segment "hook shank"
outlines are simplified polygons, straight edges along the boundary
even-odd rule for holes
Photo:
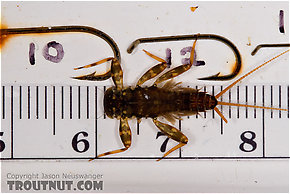
[[[92,34],[101,38],[108,43],[113,51],[114,55],[114,57],[118,59],[119,60],[121,59],[120,52],[118,47],[114,40],[108,35],[105,33],[97,29],[91,27],[85,26],[53,26],[51,27],[40,27],[20,28],[15,28],[1,29],[0,32],[1,36],[6,35],[16,35],[25,34],[44,33],[55,33],[74,32],[87,33]]]

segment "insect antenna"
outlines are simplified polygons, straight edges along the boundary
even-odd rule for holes
[[[225,105],[234,106],[247,107],[256,108],[269,109],[276,110],[287,111],[287,109],[276,108],[270,107],[259,106],[251,105],[239,104],[235,103],[223,102],[221,102],[219,100],[218,105]]]
[[[94,63],[87,65],[75,68],[73,69],[76,70],[83,69],[84,68],[88,68],[101,64],[111,60],[115,58],[112,57],[108,57],[110,58],[106,58]]]
[[[214,108],[214,109],[219,116],[227,123],[228,121],[227,120],[217,107]]]
[[[237,84],[239,82],[251,74],[256,71],[270,62],[283,55],[290,51],[288,49],[280,54],[265,62],[261,65],[255,68],[243,76],[239,78],[239,79],[235,81],[219,93],[215,96],[217,100],[220,96],[221,96],[231,88]],[[227,105],[232,106],[249,107],[256,108],[269,109],[276,110],[287,111],[287,109],[274,108],[270,107],[257,106],[251,105],[239,104],[235,103],[223,102],[218,101],[218,105]],[[227,121],[223,115],[222,114],[216,106],[214,109],[221,118],[227,123]]]
[[[282,53],[278,55],[267,61],[261,65],[255,68],[243,76],[239,78],[239,79],[235,81],[219,93],[214,97],[219,98],[221,96],[231,88],[239,82],[251,74],[267,64],[277,58],[283,55],[288,52],[290,51],[288,50],[287,50]]]

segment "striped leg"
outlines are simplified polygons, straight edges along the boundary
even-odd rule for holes
[[[194,59],[194,53],[196,42],[198,40],[195,40],[193,44],[193,45],[190,57],[190,64],[181,65],[167,72],[158,78],[158,79],[153,83],[157,85],[158,84],[169,79],[171,79],[177,76],[178,76],[183,73],[190,69],[193,63]]]
[[[112,61],[111,68],[112,78],[115,85],[117,89],[121,90],[123,87],[123,73],[119,60],[118,60],[114,58]]]
[[[120,122],[119,132],[120,136],[122,142],[125,147],[125,148],[118,149],[113,151],[111,151],[98,155],[97,158],[104,156],[118,153],[126,151],[131,145],[131,131],[129,126],[128,121],[127,119],[121,119]]]
[[[104,74],[96,74],[96,72],[95,72],[91,74],[84,75],[75,77],[72,77],[72,78],[80,80],[96,81],[101,81],[106,80],[112,77],[111,71],[109,71]]]
[[[112,57],[108,57],[110,58],[106,58],[94,63],[87,65],[75,68],[73,69],[75,70],[79,70],[80,69],[92,67],[100,64],[104,63],[113,59]]]
[[[92,67],[103,63],[108,61],[112,61],[111,64],[111,69],[107,72],[104,74],[96,74],[96,72],[90,74],[74,77],[72,78],[82,80],[96,81],[100,81],[108,79],[111,77],[113,78],[114,83],[118,90],[123,88],[123,73],[119,60],[118,60],[115,58],[110,57],[99,61],[95,63],[88,65],[76,68],[75,69],[75,70]]]
[[[169,150],[169,151],[164,154],[162,158],[157,160],[158,161],[159,161],[168,155],[172,152],[179,148],[187,144],[188,140],[188,138],[181,132],[177,129],[176,128],[164,123],[157,121],[156,117],[155,119],[154,117],[153,121],[156,126],[166,135],[170,138],[178,142],[179,142],[179,144]]]
[[[96,72],[95,72],[91,74],[84,75],[75,77],[72,77],[72,78],[80,80],[97,81],[102,81],[111,78],[112,76],[111,70],[109,70],[109,71],[103,74],[96,74]],[[75,68],[73,69],[76,70],[82,69],[84,68],[88,68],[104,63],[114,59],[115,58],[110,57],[108,58],[106,58],[94,63],[87,65]]]
[[[138,86],[142,85],[142,84],[148,80],[153,78],[160,74],[167,66],[167,65],[166,61],[150,53],[145,50],[143,50],[147,55],[151,57],[160,62],[162,63],[160,63],[155,66],[151,68],[138,80],[137,85]]]

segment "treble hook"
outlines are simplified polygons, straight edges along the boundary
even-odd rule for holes
[[[40,27],[20,28],[14,28],[0,29],[1,41],[6,37],[4,36],[15,35],[27,34],[44,33],[59,33],[72,32],[87,33],[92,34],[101,38],[109,44],[114,54],[114,58],[115,58],[120,61],[121,59],[120,52],[118,47],[114,40],[108,35],[105,33],[97,29],[91,27],[85,26],[53,26],[49,27]],[[111,75],[110,69],[109,71],[105,73],[101,80],[104,80],[108,79],[112,76]],[[89,76],[91,75],[86,75]]]
[[[127,50],[128,53],[132,53],[132,52],[139,44],[146,43],[158,42],[175,41],[193,40],[198,39],[211,39],[219,41],[225,44],[229,47],[230,47],[233,52],[235,56],[235,67],[232,73],[223,76],[219,76],[220,72],[214,75],[208,77],[198,78],[200,80],[213,80],[218,81],[225,80],[229,80],[237,76],[241,69],[241,63],[242,65],[241,56],[238,49],[237,48],[232,42],[225,38],[221,36],[213,34],[196,34],[194,35],[184,35],[170,36],[158,37],[142,38],[138,39],[131,43]]]

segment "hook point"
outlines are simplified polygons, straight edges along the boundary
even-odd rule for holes
[[[197,79],[200,80],[220,80],[218,79],[222,77],[219,77],[220,72],[219,72],[216,74],[211,76],[200,78]]]

